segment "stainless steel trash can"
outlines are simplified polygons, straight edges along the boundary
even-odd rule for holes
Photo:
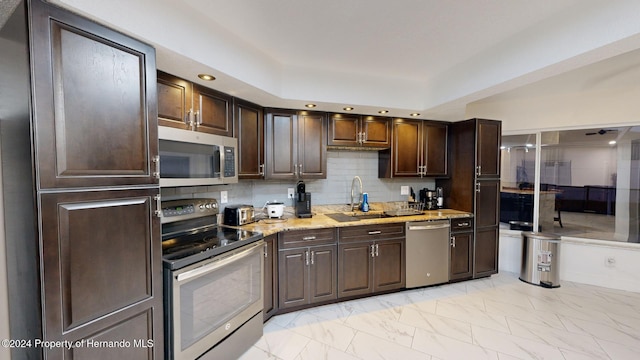
[[[520,280],[532,284],[550,288],[555,288],[560,286],[559,273],[559,263],[560,237],[559,235],[534,232],[522,232],[523,246]]]

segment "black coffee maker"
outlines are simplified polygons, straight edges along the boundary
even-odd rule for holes
[[[298,218],[308,218],[312,217],[311,208],[311,194],[306,191],[305,185],[303,181],[298,181],[296,188],[295,209],[295,213]]]

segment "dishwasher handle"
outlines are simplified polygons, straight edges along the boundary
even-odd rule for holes
[[[424,230],[445,229],[450,227],[451,226],[448,223],[446,224],[423,225],[408,225],[407,229],[410,231],[423,230]]]

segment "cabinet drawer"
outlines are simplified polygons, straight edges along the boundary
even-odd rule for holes
[[[382,240],[396,238],[404,238],[405,234],[405,223],[395,223],[391,224],[367,225],[362,226],[344,227],[338,229],[339,239],[340,244],[341,243],[377,240]]]
[[[325,228],[323,229],[301,230],[288,231],[279,233],[278,240],[279,249],[286,249],[336,243],[335,228]]]
[[[451,219],[451,231],[452,233],[461,232],[465,232],[472,231],[473,229],[473,219],[471,218],[459,218],[455,219]]]

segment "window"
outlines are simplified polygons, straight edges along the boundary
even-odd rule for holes
[[[640,243],[640,127],[618,127],[542,132],[538,134],[504,136],[502,155],[502,200],[508,201],[501,205],[501,220],[504,226],[514,228],[513,221],[533,222],[534,203],[538,204],[537,219],[540,231],[580,238]],[[533,145],[540,138],[539,181],[535,175],[536,153],[528,144]],[[539,185],[539,196],[535,198],[535,185]]]

